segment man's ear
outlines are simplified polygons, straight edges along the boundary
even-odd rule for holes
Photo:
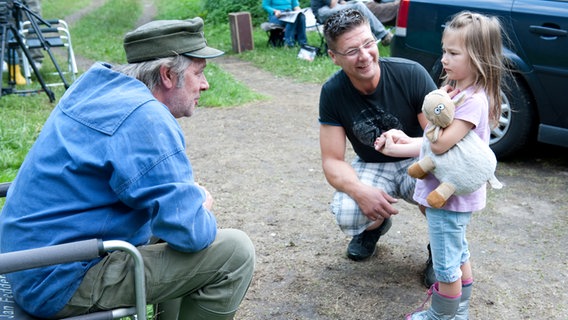
[[[177,78],[175,78],[175,76],[173,72],[171,72],[171,69],[163,65],[161,66],[160,67],[160,76],[162,84],[164,88],[169,89],[173,88],[176,84]]]
[[[327,50],[329,56],[336,66],[337,65],[338,65],[336,61],[336,56],[334,52],[330,49],[328,49],[328,52]]]

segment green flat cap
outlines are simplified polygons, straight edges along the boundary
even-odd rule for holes
[[[124,40],[124,47],[128,63],[133,63],[158,59],[159,58],[181,55],[198,58],[214,58],[223,54],[224,52],[214,48],[208,47],[203,32],[203,20],[197,16],[196,18],[184,20],[160,20],[149,22],[126,34]]]

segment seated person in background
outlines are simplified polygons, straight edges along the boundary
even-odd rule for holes
[[[366,5],[369,9],[378,19],[383,25],[387,25],[392,26],[395,24],[398,11],[400,3],[400,0],[373,0],[366,2]]]
[[[383,24],[379,20],[362,1],[353,1],[347,2],[343,0],[311,0],[311,8],[318,22],[323,23],[333,14],[343,9],[355,9],[365,16],[369,22],[372,32],[377,40],[381,40],[381,44],[384,46],[390,45],[392,38],[392,34],[386,30]]]
[[[298,14],[296,21],[292,23],[285,22],[279,19],[284,12],[289,11],[301,11],[298,0],[263,0],[262,5],[263,9],[269,13],[269,22],[283,26],[285,28],[284,33],[284,44],[288,47],[293,47],[297,42],[300,47],[307,44],[305,15],[303,13]]]

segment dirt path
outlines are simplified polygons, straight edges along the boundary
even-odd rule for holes
[[[275,77],[231,55],[212,60],[247,86],[271,98],[266,101],[230,108],[200,108],[192,118],[179,120],[187,135],[188,152],[198,181],[210,190],[215,199],[215,210],[220,226],[242,229],[250,235],[256,247],[257,262],[254,280],[236,319],[322,319],[354,320],[369,319],[399,319],[419,305],[425,296],[420,273],[426,258],[427,231],[424,219],[415,208],[403,202],[399,204],[400,214],[395,217],[392,229],[380,240],[377,254],[368,261],[355,263],[347,259],[344,252],[349,239],[339,231],[327,209],[333,191],[326,182],[321,169],[318,139],[317,107],[320,86]],[[475,214],[469,231],[476,283],[471,310],[471,319],[565,319],[568,312],[568,294],[565,289],[568,277],[567,226],[568,161],[567,157],[535,156],[540,151],[536,150],[527,158],[499,164],[497,175],[506,186],[502,191],[490,191],[487,210]],[[145,15],[140,21],[149,21],[153,15],[152,1],[145,0]]]

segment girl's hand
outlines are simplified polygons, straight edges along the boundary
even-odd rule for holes
[[[395,157],[414,157],[419,154],[421,139],[419,138],[412,138],[406,135],[402,130],[392,129],[383,133],[381,136],[377,138],[374,144],[374,149],[388,156]]]
[[[384,147],[386,142],[386,138],[384,134],[378,137],[377,137],[374,143],[374,147],[376,151],[382,152],[382,150]]]
[[[446,91],[452,99],[461,92],[459,89],[455,89],[451,86],[450,85],[446,85],[442,87],[439,89]]]
[[[388,138],[392,143],[397,144],[407,144],[411,142],[412,138],[408,137],[407,134],[400,130],[396,129],[392,129],[380,135],[382,136],[377,138],[376,142],[380,142],[380,144],[384,144]]]

